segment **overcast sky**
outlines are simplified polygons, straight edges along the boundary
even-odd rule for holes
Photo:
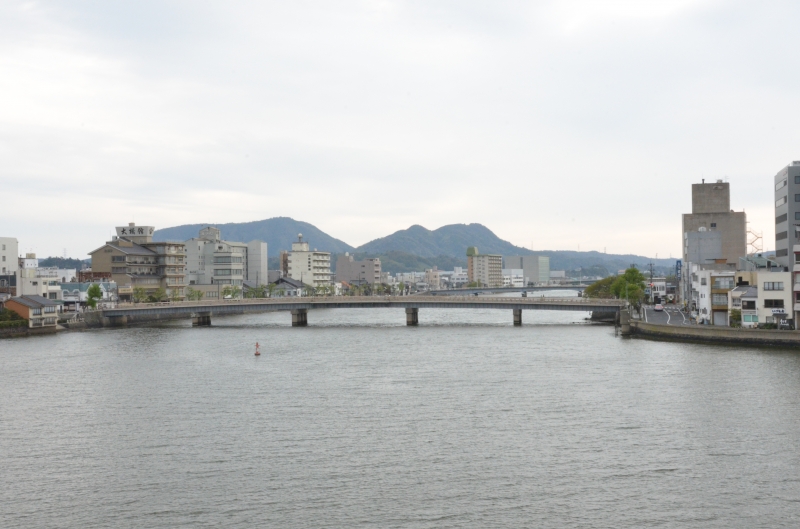
[[[308,222],[355,246],[417,223],[431,229],[450,223],[483,223],[504,239],[534,249],[594,250],[664,257],[680,255],[680,215],[690,211],[690,184],[719,177],[732,183],[732,208],[746,211],[753,230],[763,231],[766,249],[774,248],[773,175],[800,155],[800,2],[703,1],[425,2],[362,1],[358,2],[13,2],[0,2],[0,236],[18,237],[21,252],[82,257],[108,239],[113,227],[132,221],[158,228],[190,223],[243,222],[285,215]]]

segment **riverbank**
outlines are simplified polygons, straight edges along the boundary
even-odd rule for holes
[[[631,336],[656,340],[726,344],[759,345],[789,347],[800,347],[800,331],[786,331],[736,328],[712,326],[686,325],[664,325],[635,321],[630,322]]]

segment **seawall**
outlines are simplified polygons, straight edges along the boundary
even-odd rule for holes
[[[787,331],[752,329],[740,329],[727,327],[687,325],[661,325],[636,321],[631,321],[631,335],[638,337],[661,340],[681,341],[726,344],[764,345],[800,348],[800,331]]]

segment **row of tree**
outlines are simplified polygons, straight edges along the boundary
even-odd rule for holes
[[[635,308],[639,310],[645,299],[645,277],[638,269],[631,267],[626,270],[624,274],[617,276],[611,276],[596,282],[590,286],[586,288],[584,295],[589,298],[624,299],[628,301]]]

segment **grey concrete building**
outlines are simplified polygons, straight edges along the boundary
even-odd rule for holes
[[[792,266],[791,260],[793,245],[800,243],[800,239],[797,235],[797,228],[800,224],[800,161],[794,161],[776,174],[774,178],[775,190],[775,239],[776,259],[784,267]]]
[[[381,283],[381,263],[379,258],[367,258],[357,262],[348,252],[343,255],[339,255],[336,262],[336,281],[344,281],[353,284],[376,284]]]
[[[198,237],[186,241],[187,267],[187,277],[190,285],[229,285],[241,287],[246,279],[259,285],[268,283],[267,258],[267,246],[265,242],[255,240],[248,243],[221,240],[221,230],[210,226],[200,230]]]
[[[683,215],[683,228],[682,232],[684,252],[683,259],[685,263],[690,261],[688,257],[688,247],[685,242],[687,233],[704,231],[720,233],[721,241],[721,253],[718,258],[735,268],[738,264],[740,258],[746,256],[746,212],[735,212],[730,209],[730,184],[721,180],[711,183],[692,184],[692,213]]]
[[[550,259],[548,256],[526,255],[528,256],[504,256],[505,268],[510,269],[522,269],[523,273],[525,286],[530,284],[545,283],[550,282]]]

